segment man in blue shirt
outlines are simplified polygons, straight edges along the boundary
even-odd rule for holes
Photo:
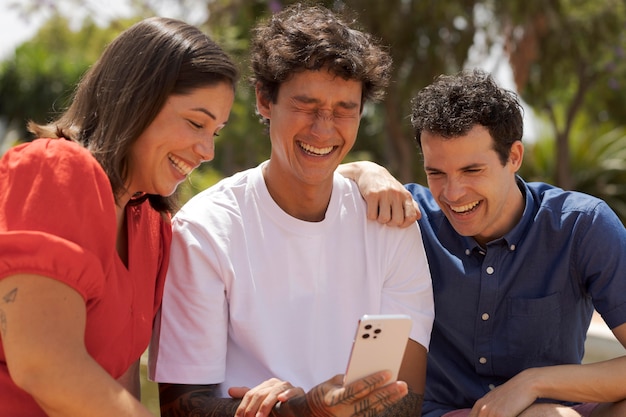
[[[515,95],[497,86],[489,74],[476,70],[439,78],[414,98],[411,119],[423,157],[429,188],[413,183],[406,186],[422,212],[420,223],[433,281],[435,317],[429,352],[426,389],[422,417],[473,417],[496,416],[511,417],[580,416],[595,417],[626,416],[626,356],[593,365],[581,365],[586,334],[594,308],[599,312],[622,345],[626,346],[626,230],[614,212],[601,200],[585,194],[563,190],[543,183],[527,183],[517,175],[523,159],[521,107]],[[389,180],[387,171],[373,164],[361,162],[342,166],[342,174],[357,179],[369,205]],[[383,214],[391,209],[380,202]]]

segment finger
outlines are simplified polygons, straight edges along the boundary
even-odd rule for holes
[[[373,194],[369,194],[364,198],[366,203],[366,212],[368,220],[377,220],[379,213],[379,204],[380,204],[378,195]]]
[[[409,200],[405,200],[402,206],[402,212],[403,216],[402,223],[398,226],[402,228],[407,227],[411,225],[421,218],[421,213],[418,204],[412,198]]]
[[[241,417],[254,417],[260,412],[265,396],[260,394],[251,395],[247,394],[242,401],[240,405],[237,410],[237,414],[241,410],[242,412]],[[239,415],[236,415],[236,417],[240,417]]]
[[[391,372],[385,370],[373,374],[355,381],[345,386],[346,394],[358,399],[363,398],[367,396],[374,391],[382,387],[388,383],[391,377]]]
[[[408,387],[406,383],[402,381],[398,381],[387,385],[382,388],[375,391],[363,400],[362,405],[370,407],[369,413],[362,409],[359,415],[365,415],[363,416],[371,415],[372,408],[377,414],[382,412],[402,399],[408,394]]]
[[[416,201],[411,198],[407,200],[403,203],[403,208],[405,220],[409,221],[411,223],[415,222],[421,218],[421,213],[418,205]]]
[[[283,391],[279,393],[271,393],[266,396],[259,406],[257,411],[255,417],[265,417],[269,416],[274,406],[279,402],[278,397]]]
[[[236,399],[240,399],[243,398],[246,393],[251,389],[247,387],[231,387],[228,389],[228,393],[232,398]]]
[[[391,218],[387,225],[396,227],[404,225],[405,221],[405,215],[404,202],[397,200],[393,200],[391,206]]]
[[[267,394],[263,400],[258,407],[258,410],[255,417],[264,417],[269,416],[273,408],[279,400],[279,396],[293,389],[296,390],[289,382],[284,382],[280,384],[273,387]],[[287,395],[287,399],[292,396]]]
[[[385,224],[389,223],[392,219],[392,203],[385,198],[379,198],[377,205],[377,211],[375,219],[378,223]]]
[[[292,398],[299,396],[305,395],[304,389],[300,388],[293,387],[281,392],[278,396],[278,401],[283,402],[285,402]]]

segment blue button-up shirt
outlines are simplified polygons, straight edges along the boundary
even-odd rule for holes
[[[504,236],[489,243],[483,248],[472,238],[458,235],[437,205],[428,189],[415,183],[406,185],[423,212],[420,225],[432,276],[435,301],[435,318],[428,358],[427,378],[423,416],[436,417],[454,409],[469,408],[490,390],[527,368],[559,364],[576,364],[581,362],[584,352],[584,343],[594,307],[611,328],[626,322],[626,229],[612,210],[601,200],[585,194],[565,191],[543,183],[526,183],[518,177],[518,184],[525,198],[525,208],[521,221]]]

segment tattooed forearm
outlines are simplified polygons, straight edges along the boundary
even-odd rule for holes
[[[423,395],[410,391],[409,393],[397,403],[389,407],[384,411],[377,416],[379,417],[405,417],[420,416],[423,403]]]
[[[219,385],[189,385],[167,384],[159,384],[160,411],[162,417],[230,417],[234,416],[240,401],[228,398],[219,398],[218,393]]]

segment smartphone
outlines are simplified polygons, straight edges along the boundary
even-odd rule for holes
[[[392,372],[391,383],[396,381],[401,364],[408,341],[412,322],[408,315],[394,314],[386,314],[382,315],[363,315],[358,322],[357,329],[344,379],[344,385],[379,371],[388,370]]]

